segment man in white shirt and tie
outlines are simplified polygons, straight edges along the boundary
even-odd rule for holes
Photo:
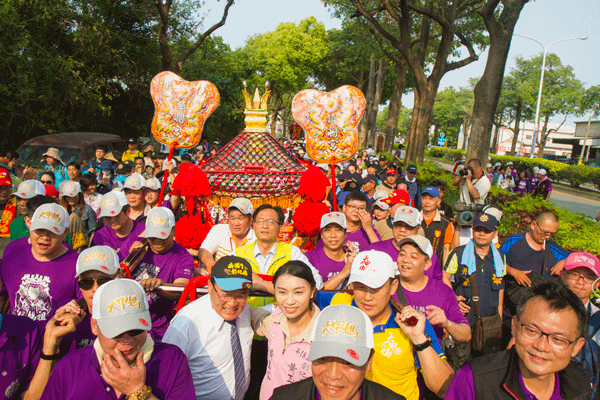
[[[253,335],[252,320],[259,322],[268,312],[251,307],[246,303],[252,284],[252,270],[247,260],[234,256],[225,256],[216,261],[211,270],[211,278],[208,285],[208,294],[189,304],[180,311],[171,322],[162,342],[176,344],[186,354],[192,375],[197,399],[210,400],[234,399],[239,400],[243,399],[250,381],[250,357]]]

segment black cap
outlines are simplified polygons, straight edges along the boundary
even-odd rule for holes
[[[413,174],[417,173],[417,167],[414,165],[409,165],[406,170],[406,172],[413,173]]]
[[[130,144],[136,144],[136,140],[132,138],[131,138],[129,139],[128,139],[127,143]]]
[[[242,289],[252,289],[252,270],[248,261],[244,258],[236,256],[225,256],[216,261],[216,262],[211,269],[211,277],[222,290],[227,291],[232,291]]]
[[[384,155],[382,155],[379,157],[379,161],[385,161],[383,160],[387,161],[387,157]]]
[[[489,214],[483,213],[479,213],[481,214],[476,215],[473,222],[473,228],[483,227],[487,230],[491,232],[496,230],[499,223],[497,219],[493,216]]]
[[[375,175],[371,174],[367,174],[363,179],[363,184],[365,184],[368,182],[372,182],[376,184],[377,182],[377,178]]]

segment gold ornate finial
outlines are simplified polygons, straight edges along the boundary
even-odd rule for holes
[[[267,106],[268,99],[270,95],[270,91],[266,90],[261,99],[258,88],[255,88],[254,99],[251,98],[246,89],[246,82],[244,82],[244,87],[243,94],[245,99],[246,107],[244,113],[246,117],[245,118],[246,132],[266,132],[267,117],[268,113]],[[265,89],[268,87],[268,81],[265,85]]]

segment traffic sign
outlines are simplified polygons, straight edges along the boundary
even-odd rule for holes
[[[445,133],[441,132],[439,134],[439,138],[445,138]]]
[[[446,139],[441,137],[439,138],[438,139],[438,146],[444,146],[444,145],[446,141]]]

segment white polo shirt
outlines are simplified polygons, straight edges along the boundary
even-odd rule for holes
[[[192,376],[197,399],[216,400],[235,398],[235,370],[230,337],[232,326],[223,319],[213,308],[209,295],[206,295],[182,308],[171,322],[163,338],[163,342],[173,344],[180,348],[187,357]],[[250,357],[253,334],[250,306],[247,304],[236,320],[237,327],[243,356],[245,372],[245,383],[244,392],[247,390],[250,378]]]
[[[212,227],[201,246],[201,248],[214,255],[215,261],[227,255],[235,255],[236,245],[228,224],[218,224]],[[254,241],[256,237],[252,228],[251,227],[241,245],[245,245]]]

